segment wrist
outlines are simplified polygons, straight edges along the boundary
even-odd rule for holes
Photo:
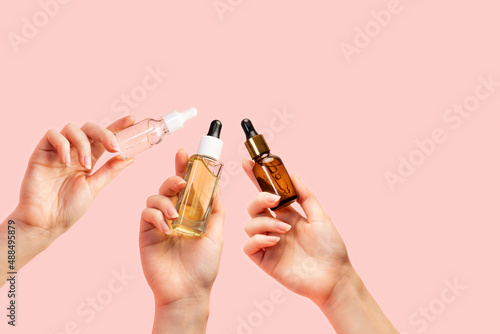
[[[156,304],[155,309],[155,316],[153,330],[153,334],[160,334],[165,333],[174,334],[178,333],[181,334],[197,334],[205,332],[209,315],[210,303],[210,296],[208,295],[181,299],[165,304]]]
[[[318,305],[338,334],[342,334],[346,333],[353,334],[363,334],[368,333],[379,334],[396,334],[398,333],[389,320],[384,314],[372,296],[355,270],[351,267],[352,269],[348,271],[336,285],[329,297],[323,304]]]
[[[42,250],[46,248],[61,235],[65,231],[55,231],[52,229],[41,227],[45,225],[51,225],[46,223],[47,219],[45,217],[38,215],[29,208],[25,208],[19,204],[14,210],[9,217],[9,219],[14,220],[19,229],[23,234],[27,238],[34,242],[36,247]]]
[[[52,233],[44,229],[32,225],[16,208],[1,225],[0,232],[0,240],[7,240],[9,236],[14,240],[16,251],[16,271],[18,270],[49,246],[57,238]],[[8,227],[10,224],[11,228]]]
[[[364,290],[366,289],[361,279],[354,269],[350,263],[349,263],[338,281],[327,296],[323,300],[321,303],[315,303],[322,309],[326,309],[337,308],[341,307],[343,303],[347,300],[357,299],[362,297]]]

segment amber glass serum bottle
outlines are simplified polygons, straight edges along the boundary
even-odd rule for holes
[[[262,135],[257,133],[252,123],[249,119],[244,119],[241,123],[243,129],[246,135],[246,140],[245,145],[255,163],[253,172],[262,191],[272,193],[281,197],[279,205],[271,210],[275,211],[292,203],[297,200],[298,196],[287,171],[280,157],[271,154],[270,149]]]
[[[219,139],[222,126],[221,121],[215,120],[211,124],[208,134],[201,139],[197,153],[189,158],[185,174],[186,186],[179,195],[179,199],[176,207],[179,217],[172,222],[172,226],[175,231],[192,236],[201,236],[206,232],[212,209],[219,181],[223,167],[223,163],[219,161],[223,145],[223,141]]]

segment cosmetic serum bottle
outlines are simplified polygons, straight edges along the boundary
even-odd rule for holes
[[[269,148],[263,135],[257,133],[252,123],[249,119],[244,119],[241,124],[246,136],[246,140],[245,145],[251,157],[255,163],[253,168],[253,172],[260,187],[262,192],[268,192],[280,196],[280,202],[273,210],[277,210],[290,204],[297,200],[298,196],[290,177],[280,157],[271,154]]]
[[[219,139],[222,126],[221,121],[213,120],[207,135],[202,137],[197,153],[189,158],[185,174],[186,187],[181,191],[176,207],[179,217],[172,222],[172,227],[175,231],[192,236],[201,236],[206,232],[212,209],[219,181],[223,167],[223,163],[219,161],[223,145],[223,141]]]
[[[184,122],[197,116],[197,111],[194,107],[187,110],[182,112],[174,111],[165,115],[159,120],[148,118],[133,125],[115,134],[119,144],[120,150],[119,152],[123,159],[128,159],[160,143],[166,134],[170,134],[178,130],[183,128]]]

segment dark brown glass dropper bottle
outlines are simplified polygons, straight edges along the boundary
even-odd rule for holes
[[[257,133],[252,123],[249,119],[243,119],[241,124],[246,136],[246,140],[245,145],[251,157],[255,162],[253,172],[262,191],[272,193],[281,197],[279,204],[271,210],[277,210],[286,206],[297,200],[298,196],[287,171],[280,157],[271,154],[270,149],[262,135]]]

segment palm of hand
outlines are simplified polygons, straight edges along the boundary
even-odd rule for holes
[[[155,295],[158,304],[169,304],[190,296],[195,297],[210,289],[217,275],[222,248],[222,244],[211,239],[207,236],[199,237],[188,237],[175,232],[171,235],[167,236],[151,225],[142,221],[140,238],[141,260],[145,276]]]
[[[78,162],[78,154],[73,147],[71,151],[73,164],[68,167],[59,162],[55,151],[47,152],[36,152],[31,158],[20,190],[20,205],[19,209],[23,222],[31,227],[37,227],[58,235],[70,228],[86,211],[90,205],[93,198],[92,192],[87,181],[90,171],[82,167]]]
[[[292,220],[288,219],[287,222],[292,225],[292,229],[286,234],[269,233],[282,238],[278,244],[270,248],[266,248],[259,265],[263,270],[293,292],[306,297],[316,302],[321,303],[325,297],[329,295],[342,276],[345,265],[349,262],[346,248],[339,234],[331,221],[308,221],[297,213]]]

